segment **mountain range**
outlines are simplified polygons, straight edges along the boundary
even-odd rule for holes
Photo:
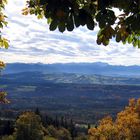
[[[106,63],[97,62],[95,63],[67,63],[65,64],[61,63],[51,64],[33,63],[11,63],[7,64],[7,65],[3,73],[8,74],[26,72],[40,72],[46,74],[51,74],[56,73],[54,74],[69,73],[76,74],[93,75],[99,75],[121,77],[140,77],[140,66],[135,65],[131,66],[114,65],[110,65]]]

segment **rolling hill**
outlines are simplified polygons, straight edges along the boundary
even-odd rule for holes
[[[26,72],[14,73],[6,74],[1,77],[0,78],[1,83],[29,83],[27,84],[34,83],[42,84],[49,83],[64,83],[81,84],[93,84],[110,85],[140,85],[140,78],[122,77],[115,77],[99,75],[91,75],[81,74],[59,73],[47,74],[39,72],[35,72],[35,71],[33,72]]]

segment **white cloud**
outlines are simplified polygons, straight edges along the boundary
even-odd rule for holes
[[[34,63],[38,62],[47,63],[55,63],[60,62],[58,63],[79,62],[97,62],[95,61],[106,62],[111,64],[124,65],[133,65],[135,64],[140,65],[140,61],[138,61],[140,58],[140,50],[133,47],[129,45],[123,45],[112,40],[109,46],[105,47],[106,46],[98,46],[96,43],[96,35],[98,28],[93,31],[86,30],[86,27],[81,27],[76,29],[72,32],[64,32],[63,34],[57,31],[52,32],[50,31],[45,19],[41,20],[36,19],[36,17],[32,16],[23,16],[21,13],[21,9],[24,8],[25,1],[13,0],[9,0],[9,3],[6,7],[6,12],[8,16],[8,23],[9,21],[8,27],[4,29],[4,35],[10,39],[11,46],[8,50],[0,49],[0,58],[7,62],[23,62],[28,63],[32,62]],[[118,15],[120,13],[117,11]]]

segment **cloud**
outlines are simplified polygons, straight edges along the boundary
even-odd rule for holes
[[[5,11],[8,17],[8,23],[9,21],[8,27],[4,29],[3,33],[10,41],[10,47],[8,50],[0,49],[0,59],[2,59],[6,62],[21,62],[30,63],[30,62],[34,63],[38,62],[47,63],[58,63],[81,62],[104,62],[109,63],[115,65],[133,65],[135,64],[140,65],[140,61],[138,61],[140,58],[140,50],[135,48],[130,45],[123,45],[120,43],[116,43],[113,39],[108,47],[102,46],[98,46],[96,43],[96,35],[98,30],[97,26],[94,31],[90,31],[85,27],[81,27],[76,29],[72,32],[67,32],[61,33],[58,31],[50,32],[47,24],[46,19],[42,20],[38,20],[35,16],[24,16],[21,14],[21,10],[25,5],[25,1],[13,0],[9,0],[9,4],[6,7]],[[118,15],[120,11],[116,11]]]

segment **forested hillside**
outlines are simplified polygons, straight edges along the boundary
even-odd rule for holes
[[[49,83],[65,83],[82,84],[93,84],[110,85],[140,85],[140,77],[116,77],[100,75],[93,75],[70,73],[54,73],[46,74],[39,71],[37,72],[31,71],[33,72],[24,72],[9,74],[4,74],[3,77],[0,77],[1,83],[30,83],[40,83],[38,84],[44,83],[42,84]]]
[[[110,65],[106,63],[97,62],[95,63],[70,63],[62,64],[64,63],[48,64],[37,63],[33,64],[29,63],[28,64],[24,63],[15,63],[7,64],[7,66],[4,71],[4,73],[11,73],[28,72],[36,72],[34,71],[45,73],[45,74],[52,73],[58,73],[56,74],[63,73],[69,73],[84,74],[89,75],[93,74],[102,75],[110,76],[133,77],[140,77],[140,72],[139,74],[140,68],[140,66],[133,65],[133,66]]]
[[[6,105],[1,105],[1,109],[6,110],[11,108],[11,112],[19,112],[23,110],[29,109],[33,109],[38,106],[43,112],[47,112],[54,115],[67,115],[74,119],[76,122],[85,124],[89,122],[92,123],[96,123],[99,119],[108,114],[113,116],[119,111],[127,104],[129,99],[134,97],[139,99],[140,91],[140,78],[131,78],[115,77],[96,75],[67,74],[62,73],[60,74],[45,74],[38,72],[24,72],[20,73],[8,74],[3,75],[0,79],[1,80],[1,84],[0,88],[8,92],[8,97],[12,104]],[[4,117],[4,111],[2,111]]]

